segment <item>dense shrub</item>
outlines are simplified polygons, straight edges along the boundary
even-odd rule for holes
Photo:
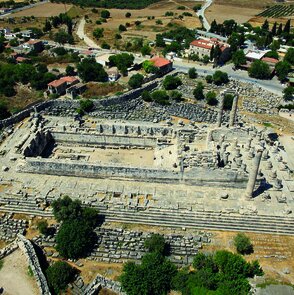
[[[166,76],[163,82],[163,86],[166,90],[170,90],[175,89],[179,86],[182,85],[182,82],[180,78],[178,77],[176,77],[169,75],[167,76]]]

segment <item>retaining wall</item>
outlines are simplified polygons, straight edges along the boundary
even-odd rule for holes
[[[45,295],[49,295],[51,294],[45,277],[40,266],[40,264],[37,255],[31,242],[21,235],[18,235],[18,245],[20,248],[25,254],[27,258],[30,267],[37,282],[40,292],[40,294]]]
[[[46,174],[56,175],[65,176],[63,175],[71,176],[95,178],[107,178],[127,180],[134,180],[136,179],[141,181],[167,183],[182,183],[188,185],[203,185],[231,187],[245,188],[249,177],[247,175],[238,171],[228,171],[224,170],[221,174],[219,170],[199,168],[194,168],[184,173],[168,170],[152,168],[142,168],[122,166],[114,166],[98,165],[82,163],[73,160],[69,162],[66,161],[47,159],[27,158],[24,165],[18,167],[18,171],[22,172]]]
[[[6,119],[0,121],[0,129],[4,128],[17,123],[21,121],[30,115],[30,113],[35,111],[39,112],[49,107],[61,108],[70,109],[75,109],[79,107],[79,100],[48,100],[50,101],[41,102],[29,107],[18,113]],[[157,87],[159,81],[152,81],[142,87],[128,92],[119,96],[113,96],[105,99],[99,100],[94,100],[94,107],[102,106],[109,106],[113,104],[118,104],[123,103],[126,101],[134,99],[140,96],[143,91],[146,90],[150,91]]]

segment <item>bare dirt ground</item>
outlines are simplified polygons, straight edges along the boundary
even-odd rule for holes
[[[10,111],[14,112],[24,108],[25,107],[30,104],[40,100],[43,99],[40,92],[30,89],[27,86],[23,85],[17,85],[16,88],[17,94],[13,97],[5,100]]]
[[[4,259],[4,263],[3,267],[0,271],[0,286],[4,288],[4,295],[35,295],[39,294],[39,289],[38,291],[37,285],[34,279],[28,275],[28,265],[25,257],[21,250],[18,249]]]
[[[254,253],[245,257],[246,261],[258,260],[265,273],[265,277],[271,279],[286,283],[294,284],[294,237],[290,236],[246,233],[250,238],[254,247]],[[233,239],[237,232],[214,232],[213,244],[204,247],[204,251],[209,252],[224,249],[232,251],[236,251],[233,244]],[[291,274],[285,274],[283,271],[288,268]]]
[[[222,23],[225,20],[230,19],[234,19],[236,22],[241,23],[247,22],[250,19],[259,13],[262,12],[262,9],[251,8],[243,7],[240,9],[241,8],[236,6],[230,5],[226,5],[212,4],[206,11],[205,15],[207,18],[209,22],[211,22],[215,19],[218,23]]]
[[[67,5],[55,3],[45,3],[45,4],[21,11],[17,12],[12,15],[14,17],[28,16],[43,17],[48,17],[58,15],[61,13],[64,13],[71,9],[72,5],[66,4]]]
[[[111,45],[114,43],[114,35],[119,32],[118,29],[119,25],[129,23],[130,25],[126,32],[120,33],[122,36],[124,41],[136,37],[144,38],[150,40],[155,40],[156,34],[169,30],[167,26],[169,23],[173,23],[193,29],[201,26],[199,19],[191,8],[198,2],[179,0],[181,1],[170,1],[164,0],[164,1],[151,5],[145,9],[137,10],[130,10],[131,14],[131,18],[126,18],[125,15],[129,10],[113,9],[109,9],[111,17],[107,22],[100,25],[95,25],[96,20],[100,19],[100,14],[87,11],[87,15],[89,16],[90,22],[86,24],[85,29],[88,36],[92,38],[92,33],[94,29],[100,27],[104,29],[104,37],[97,42],[100,44],[104,41]],[[164,16],[167,11],[172,11],[175,16],[180,15],[184,12],[188,12],[192,14],[192,17],[186,17],[182,20],[175,19],[174,17],[166,17]],[[186,10],[178,10],[177,6],[186,6]],[[135,21],[141,21],[141,26],[135,26]],[[158,20],[162,21],[163,25],[155,24]],[[148,16],[155,18],[148,20]]]
[[[227,5],[240,7],[249,8],[253,8],[260,9],[264,8],[269,5],[272,5],[276,3],[276,1],[272,0],[262,0],[258,1],[254,0],[214,0],[215,4]]]

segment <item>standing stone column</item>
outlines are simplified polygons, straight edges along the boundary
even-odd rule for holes
[[[231,113],[230,111],[230,115],[229,126],[232,127],[234,126],[235,122],[236,115],[238,102],[238,94],[235,94],[233,101]]]
[[[245,196],[247,199],[251,199],[254,189],[258,173],[262,155],[263,151],[264,150],[260,147],[257,147],[256,149],[256,153],[255,157],[253,161],[253,166],[249,174],[249,178],[246,189]]]
[[[222,93],[221,95],[219,109],[217,119],[217,127],[221,127],[222,121],[223,112],[224,102],[224,96]]]

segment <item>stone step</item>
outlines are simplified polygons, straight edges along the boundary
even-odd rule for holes
[[[186,214],[182,213],[174,214],[173,212],[169,212],[143,211],[139,212],[119,211],[100,211],[108,216],[124,214],[138,216],[138,215],[143,216],[147,218],[156,218],[159,216],[162,218],[166,217],[169,218],[184,220],[205,219],[205,221],[218,220],[216,221],[226,220],[226,222],[234,222],[232,223],[240,222],[245,223],[243,222],[253,223],[251,222],[257,223],[261,223],[263,224],[267,222],[273,223],[274,222],[279,223],[283,223],[283,226],[290,227],[294,226],[294,218],[273,217],[263,216],[243,216],[219,215],[221,214],[216,215],[204,213],[199,212],[198,214],[188,213]]]
[[[115,216],[111,215],[106,215],[106,221],[116,221],[143,224],[157,225],[161,226],[182,227],[186,227],[198,229],[209,229],[239,231],[252,231],[268,233],[274,233],[287,234],[294,235],[294,227],[287,227],[283,224],[279,224],[258,223],[254,223],[248,224],[240,222],[241,221],[234,223],[226,222],[226,220],[219,220],[215,222],[211,222],[211,220],[207,220],[199,219],[189,220],[177,219],[171,216],[170,218],[165,217],[157,215],[158,216],[147,216],[120,214],[116,214]]]

